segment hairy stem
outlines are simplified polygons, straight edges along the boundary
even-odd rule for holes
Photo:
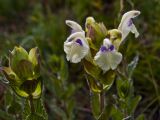
[[[124,0],[120,0],[120,15],[122,15],[124,7]]]
[[[105,105],[105,92],[103,90],[100,94],[100,102],[101,114],[103,112]]]
[[[35,107],[34,109],[33,98],[31,94],[29,97],[30,106],[31,110],[31,113],[35,113]]]

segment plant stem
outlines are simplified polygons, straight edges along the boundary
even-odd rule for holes
[[[29,97],[30,106],[31,110],[31,113],[35,113],[35,107],[34,109],[33,98],[31,94]]]
[[[103,112],[105,105],[105,92],[103,90],[100,94],[100,101],[101,113]]]
[[[119,15],[122,15],[124,7],[124,0],[120,0],[120,10]]]

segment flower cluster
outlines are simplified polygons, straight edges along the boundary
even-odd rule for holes
[[[85,32],[79,24],[73,21],[67,20],[66,19],[66,24],[72,29],[71,34],[64,43],[64,50],[67,56],[67,60],[73,63],[77,63],[81,61],[84,58],[89,61],[103,70],[103,74],[104,73],[110,70],[115,70],[122,60],[122,54],[118,51],[119,47],[121,44],[125,39],[129,33],[130,32],[132,32],[138,38],[139,34],[134,24],[133,23],[132,19],[136,17],[140,14],[140,11],[134,10],[133,10],[124,14],[118,27],[118,29],[107,30],[103,23],[97,23],[94,19],[93,17],[89,17],[86,19],[85,28]]]

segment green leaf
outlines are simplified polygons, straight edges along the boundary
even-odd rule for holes
[[[22,96],[23,97],[21,94],[21,92],[24,92],[28,94],[28,95],[31,94],[32,94],[32,95],[34,99],[39,98],[42,92],[42,81],[39,79],[35,80],[27,80],[24,82],[23,83],[18,89],[20,90],[18,91],[16,91],[18,95]]]
[[[73,120],[75,116],[74,114],[75,100],[73,99],[69,99],[66,104],[67,104],[66,107],[69,118],[69,120]]]
[[[139,115],[136,119],[137,120],[145,120],[145,118],[144,114]]]
[[[67,63],[62,55],[60,63],[60,79],[63,80],[63,81],[68,79],[68,67]]]
[[[138,55],[134,57],[133,61],[131,61],[130,65],[129,63],[127,68],[128,76],[129,80],[130,80],[135,69],[138,63],[139,57]]]
[[[86,60],[83,61],[84,65],[84,66],[86,73],[90,75],[94,78],[98,80],[98,77],[101,71],[101,69],[96,66],[92,63]]]
[[[29,94],[22,90],[19,90],[21,89],[17,86],[11,86],[14,92],[18,95],[22,97],[26,97],[25,98],[29,96]]]
[[[50,69],[54,70],[54,72],[58,73],[60,69],[61,65],[60,61],[61,62],[60,56],[59,58],[58,56],[53,54],[54,55],[49,56],[47,61],[48,65],[52,65],[47,67],[52,68]]]
[[[17,68],[17,64],[22,60],[28,60],[28,54],[26,50],[24,48],[20,47],[14,47],[14,48],[10,55],[10,64],[13,71],[15,71]]]
[[[27,99],[26,99],[24,104],[23,117],[24,120],[31,114],[30,110],[31,111],[29,103]]]
[[[92,77],[92,80],[89,79],[89,81],[91,85],[91,88],[93,85],[93,88],[101,89],[101,90],[104,89],[108,90],[112,85],[114,81],[115,77],[115,72],[111,70],[107,72],[104,74],[103,73],[101,69],[97,66],[96,66],[92,63],[86,60],[84,60],[84,66],[85,70],[87,73],[88,74]],[[102,89],[98,87],[100,85],[101,87],[101,85],[103,86]]]
[[[91,92],[90,94],[91,94],[90,100],[91,102],[91,106],[92,112],[95,118],[98,119],[101,113],[100,100],[99,102],[100,97],[99,99],[100,95],[99,93],[95,93]]]
[[[106,105],[105,108],[99,117],[98,120],[109,120],[112,110],[112,105],[110,104],[108,105]]]
[[[42,81],[40,77],[39,80],[37,81],[39,81],[36,87],[34,92],[32,93],[33,99],[36,99],[40,97],[42,93]]]
[[[60,116],[62,120],[68,120],[66,113],[63,111],[65,110],[63,110],[58,106],[55,104],[54,104],[50,105],[50,106],[53,111],[54,112],[59,116]]]
[[[129,103],[130,107],[129,105],[130,110],[129,108],[129,113],[134,113],[136,108],[138,104],[141,99],[141,96],[136,96],[128,101],[130,101],[130,105]]]
[[[7,89],[5,93],[5,105],[6,107],[10,105],[13,100],[13,92],[11,92],[11,89]]]
[[[99,93],[103,90],[103,88],[98,81],[93,78],[92,76],[88,75],[86,75],[86,77],[89,87],[92,92]]]
[[[44,117],[35,113],[33,115],[33,113],[29,115],[28,115],[26,119],[24,120],[46,120]]]
[[[39,63],[39,52],[37,47],[33,48],[29,51],[29,58],[30,62],[32,62],[34,66],[38,65]]]
[[[12,70],[10,67],[2,67],[2,71],[4,76],[4,79],[6,79],[6,84],[8,80],[10,85],[15,85],[13,86],[17,85],[16,86],[21,84],[22,82],[18,77]]]
[[[21,112],[22,110],[22,108],[19,102],[18,102],[14,99],[13,99],[11,104],[8,108],[8,113],[12,114],[16,114]]]
[[[5,111],[2,111],[0,108],[0,119],[9,120],[16,120],[13,116],[9,114]]]
[[[116,81],[117,90],[119,97],[123,99],[127,97],[129,95],[130,91],[130,84],[128,80],[118,79]]]
[[[115,79],[115,72],[112,70],[107,71],[104,75],[102,72],[101,72],[98,77],[98,81],[99,80],[102,85],[103,83],[103,89],[108,90],[109,90],[113,83]]]
[[[34,103],[35,109],[37,114],[43,116],[45,119],[46,120],[48,119],[48,116],[45,109],[43,104],[42,99],[38,99],[34,101]]]
[[[36,77],[37,79],[40,75],[40,55],[39,51],[37,47],[33,48],[29,51],[29,60],[33,65],[33,69],[35,70],[31,72],[34,72],[34,79]]]
[[[26,120],[39,120],[36,118],[39,118],[41,120],[48,120],[48,116],[46,112],[41,99],[35,99],[37,100],[33,100],[34,107],[35,109],[35,113],[31,113],[30,105],[28,100],[25,101],[25,105],[23,113],[23,119]]]
[[[74,93],[76,89],[76,88],[74,84],[70,84],[67,86],[69,87],[62,91],[65,92],[61,95],[63,95],[63,98],[62,99],[66,100],[70,98]],[[61,87],[61,89],[62,89],[62,88]]]
[[[14,71],[18,76],[21,80],[23,82],[25,80],[30,80],[35,79],[34,76],[34,70],[33,65],[30,61],[26,60],[22,60],[18,62],[16,68],[15,67]]]
[[[122,120],[123,118],[123,114],[120,110],[119,108],[115,107],[114,108],[113,106],[111,115],[113,120]]]
[[[49,84],[52,86],[49,86],[52,90],[56,96],[56,97],[61,98],[62,98],[63,94],[64,94],[61,80],[56,78],[56,77],[53,76],[51,79],[52,81],[51,82],[53,83]]]

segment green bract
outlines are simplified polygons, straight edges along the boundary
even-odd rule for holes
[[[29,51],[29,54],[24,48],[20,47],[15,47],[11,53],[10,52],[9,61],[9,67],[2,67],[2,71],[5,77],[9,82],[9,84],[13,89],[19,96],[27,98],[27,97],[31,96],[34,98],[39,98],[41,94],[42,88],[42,83],[40,79],[40,71],[39,54],[38,49],[37,47],[33,48]]]

